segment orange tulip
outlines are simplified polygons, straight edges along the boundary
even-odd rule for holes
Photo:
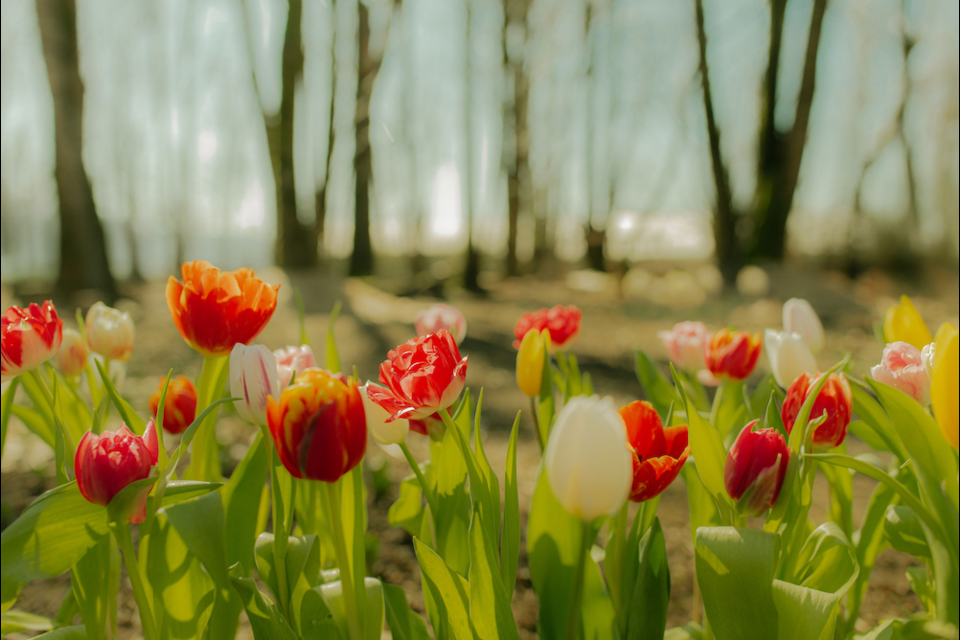
[[[706,366],[713,375],[720,379],[744,380],[750,376],[758,361],[762,348],[762,342],[759,334],[752,334],[742,331],[731,331],[725,328],[713,334],[706,344],[704,357]]]
[[[170,380],[164,403],[163,429],[172,434],[179,434],[184,432],[193,422],[195,418],[198,398],[196,389],[190,379],[185,376],[181,375]],[[157,390],[151,395],[149,402],[152,416],[157,417],[164,380],[161,380]]]
[[[183,284],[171,276],[166,287],[166,301],[175,325],[186,342],[205,357],[218,357],[228,355],[236,343],[248,344],[257,337],[271,317],[276,307],[278,285],[269,285],[256,278],[252,270],[244,268],[224,273],[206,261],[198,260],[182,264]]]
[[[649,402],[636,401],[618,410],[627,428],[628,443],[633,453],[633,481],[629,500],[636,502],[643,502],[659,495],[676,479],[690,453],[687,426],[675,426],[664,428],[660,418]]]

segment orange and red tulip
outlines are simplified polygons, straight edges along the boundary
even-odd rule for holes
[[[706,367],[714,376],[721,379],[744,380],[748,378],[755,368],[762,350],[762,342],[760,334],[752,334],[742,331],[731,331],[725,328],[713,334],[705,346],[704,357]]]
[[[49,300],[40,305],[33,303],[26,309],[14,306],[8,308],[0,321],[0,375],[4,383],[18,375],[35,369],[55,355],[61,346],[63,329],[63,321],[58,317],[55,307]]]
[[[565,306],[558,305],[550,309],[543,308],[535,312],[523,314],[516,324],[514,330],[515,341],[513,347],[519,349],[524,336],[532,329],[541,332],[546,329],[550,335],[550,345],[551,353],[569,348],[579,335],[581,327],[582,313],[580,309],[573,305]]]
[[[633,452],[633,481],[629,500],[636,502],[643,502],[659,495],[676,479],[690,453],[687,425],[664,428],[659,416],[649,402],[637,401],[619,409],[619,413],[626,425],[628,442]]]
[[[852,396],[849,383],[843,374],[831,373],[814,402],[810,415],[810,420],[816,420],[826,413],[827,419],[816,428],[812,436],[812,444],[823,447],[837,447],[844,441],[852,414]],[[801,408],[811,389],[816,384],[820,374],[814,377],[804,373],[795,379],[788,389],[781,411],[781,417],[787,432],[791,433]]]
[[[181,434],[195,421],[198,398],[195,386],[188,377],[181,375],[170,380],[164,403],[163,429],[172,434]],[[149,402],[152,415],[156,418],[158,411],[164,381],[162,379],[157,390],[151,395]]]

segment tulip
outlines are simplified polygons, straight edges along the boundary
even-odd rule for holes
[[[883,331],[885,340],[889,343],[896,342],[905,342],[919,349],[932,342],[933,338],[922,317],[912,303],[909,297],[904,294],[901,298],[901,304],[891,306],[886,312],[883,322]]]
[[[0,321],[0,378],[0,382],[6,382],[22,373],[34,370],[57,353],[62,343],[62,320],[58,317],[55,307],[49,300],[40,305],[33,303],[26,309],[15,306],[8,308]]]
[[[578,396],[571,399],[558,414],[549,438],[544,458],[545,470],[555,497],[568,512],[587,522],[619,510],[628,498],[633,482],[633,468],[632,455],[628,448],[626,427],[611,398],[587,397]]]
[[[465,318],[461,311],[452,305],[437,304],[418,313],[414,325],[418,336],[424,336],[430,333],[436,333],[444,329],[449,331],[458,345],[462,342],[466,335],[467,325]]]
[[[524,335],[517,354],[516,375],[517,383],[521,391],[532,398],[540,395],[545,356],[549,348],[550,334],[545,330],[541,332],[532,329]]]
[[[88,360],[88,351],[86,343],[79,332],[69,328],[63,330],[61,345],[54,358],[56,365],[65,376],[78,376],[85,368]]]
[[[448,331],[442,329],[439,333],[431,334],[411,340],[388,353],[388,360],[381,364],[379,382],[387,387],[368,387],[368,396],[391,414],[390,420],[401,418],[420,420],[449,407],[455,402],[464,387],[468,358],[461,357],[455,341]]]
[[[744,512],[751,515],[761,515],[776,503],[784,481],[789,462],[790,452],[786,442],[782,435],[774,429],[764,429],[754,432],[753,428],[759,423],[757,419],[745,426],[729,451],[724,470],[724,481],[727,492],[731,498],[738,501],[738,507]]]
[[[804,372],[811,373],[817,371],[817,363],[807,344],[799,333],[777,332],[767,328],[764,337],[764,348],[774,377],[779,385],[785,388],[789,386],[791,382]]]
[[[783,330],[788,333],[799,333],[810,350],[814,354],[820,353],[824,345],[824,330],[819,317],[816,312],[807,300],[799,298],[791,298],[783,305],[782,314]]]
[[[960,363],[958,356],[960,338],[956,327],[946,322],[937,332],[931,386],[931,393],[934,415],[947,441],[956,449],[960,440],[958,436],[958,396]]]
[[[77,484],[82,496],[92,503],[107,506],[115,496],[131,483],[148,477],[152,466],[157,464],[159,449],[155,425],[152,420],[147,426],[143,437],[135,435],[123,424],[116,432],[104,431],[99,435],[89,431],[81,439],[75,455],[75,469]],[[146,515],[146,494],[129,518],[134,525],[142,522]]]
[[[267,399],[267,423],[282,465],[295,477],[332,483],[355,467],[361,460],[365,452],[367,441],[367,427],[362,394],[354,379],[320,369],[308,369],[279,395],[279,400],[272,396]]]
[[[619,409],[619,413],[626,426],[628,443],[633,453],[633,479],[629,499],[635,502],[643,502],[659,495],[676,479],[690,453],[687,425],[664,428],[659,416],[649,402],[637,401]]]
[[[705,346],[710,338],[710,333],[702,322],[678,322],[671,331],[664,331],[658,332],[658,336],[666,348],[669,359],[681,369],[690,372],[695,372],[703,369]]]
[[[871,376],[877,381],[892,386],[909,395],[922,405],[926,406],[930,404],[930,375],[920,350],[905,342],[895,342],[886,345],[883,351],[881,363],[871,368]]]
[[[181,270],[183,279],[182,284],[171,275],[166,286],[166,299],[174,324],[187,344],[206,357],[220,357],[228,354],[237,343],[248,344],[256,338],[270,319],[276,307],[278,285],[270,286],[255,277],[252,270],[244,268],[231,272],[222,272],[205,261],[183,263]]]
[[[515,340],[514,347],[519,348],[524,337],[530,330],[535,329],[539,332],[546,330],[550,333],[550,353],[569,348],[579,335],[582,317],[582,313],[577,307],[572,305],[565,307],[558,305],[550,309],[544,308],[532,313],[524,313],[516,324],[514,330]]]
[[[411,425],[407,419],[397,419],[389,422],[390,415],[387,411],[369,398],[368,389],[377,385],[369,381],[366,385],[360,387],[367,427],[377,443],[385,445],[403,443]]]
[[[274,351],[274,355],[276,359],[278,367],[278,373],[282,384],[286,385],[290,381],[292,377],[300,375],[305,370],[309,368],[317,368],[318,365],[311,348],[308,344],[299,346],[290,346]]]
[[[135,329],[133,321],[128,313],[107,306],[101,302],[96,302],[88,311],[85,322],[88,345],[92,351],[110,360],[125,362],[129,360],[132,355],[135,337]]]
[[[852,413],[852,396],[849,384],[844,375],[831,373],[815,400],[810,415],[810,420],[815,420],[826,414],[826,420],[816,428],[812,436],[813,445],[832,448],[838,446],[844,441]],[[812,379],[808,373],[803,373],[789,385],[781,411],[781,417],[788,433],[792,432],[798,414],[810,391],[819,379],[819,373]]]
[[[442,418],[439,413],[434,413],[422,419],[409,419],[410,431],[429,437],[436,442],[442,441],[446,431],[446,426]]]
[[[704,357],[707,369],[715,376],[721,379],[744,380],[750,376],[758,361],[762,348],[762,342],[759,334],[751,334],[741,331],[731,331],[725,328],[713,334],[705,346]]]
[[[237,342],[230,355],[229,366],[230,387],[232,396],[243,399],[235,402],[236,408],[241,417],[249,422],[262,426],[267,426],[266,410],[268,397],[279,397],[283,384],[279,377],[276,359],[273,353],[263,345],[246,346]]]
[[[195,421],[198,398],[197,392],[192,382],[188,377],[181,375],[170,380],[164,402],[163,429],[172,434],[181,434]],[[159,410],[159,405],[164,382],[162,379],[157,389],[151,396],[149,402],[152,415],[156,418]]]

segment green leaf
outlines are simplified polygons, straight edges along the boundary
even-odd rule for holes
[[[653,525],[645,534],[639,545],[639,569],[636,574],[628,609],[627,629],[623,640],[654,640],[663,638],[666,626],[671,586],[664,535],[659,520],[655,519]]]
[[[828,481],[830,488],[830,519],[841,527],[845,535],[849,538],[853,536],[853,475],[850,470],[830,465],[825,465],[820,469]],[[847,454],[845,443],[835,448],[833,452]]]
[[[7,389],[2,395],[2,400],[0,400],[0,457],[2,457],[2,453],[5,443],[9,421],[12,411],[13,401],[21,378],[18,376],[11,381]]]
[[[420,530],[421,519],[424,515],[423,495],[418,479],[414,473],[400,482],[398,499],[388,509],[388,525],[402,527],[412,535],[417,535]],[[428,473],[430,462],[428,461],[420,465],[424,475]]]
[[[118,553],[113,536],[104,536],[71,568],[71,578],[73,593],[80,611],[89,638],[93,639],[102,638],[108,622],[111,601],[111,555]]]
[[[697,530],[695,550],[697,580],[700,587],[706,614],[717,640],[767,640],[778,637],[778,618],[773,595],[773,583],[780,552],[780,540],[778,535],[755,530],[729,527],[710,527]]]
[[[544,352],[544,361],[539,398],[535,400],[537,419],[541,449],[545,450],[556,412],[554,393],[555,383],[553,377],[549,351],[550,347],[549,334],[546,334],[546,348]]]
[[[441,621],[441,629],[434,628],[435,635],[440,640],[473,640],[474,632],[469,611],[470,603],[469,599],[470,587],[466,580],[448,566],[439,555],[418,539],[414,538],[415,551],[421,570],[421,574],[425,592],[429,592],[433,603],[437,608],[437,620]]]
[[[385,616],[382,584],[378,579],[371,577],[365,577],[358,592],[364,597],[361,611],[366,611],[362,618],[364,627],[362,634],[363,640],[380,640],[382,635]],[[339,634],[344,637],[348,637],[348,628],[341,581],[326,582],[317,588],[339,629]]]
[[[33,580],[55,577],[67,571],[103,536],[108,534],[107,508],[88,502],[80,493],[74,481],[43,494],[26,509],[17,520],[2,532],[2,602],[5,606],[14,601],[22,586]]]
[[[651,402],[659,415],[665,416],[671,405],[682,403],[681,398],[676,389],[662,373],[657,366],[642,349],[637,349],[635,357],[635,368],[638,381],[643,388],[646,399]]]
[[[143,435],[146,423],[136,412],[133,408],[127,401],[123,399],[110,379],[109,374],[99,360],[94,359],[95,363],[105,387],[124,422],[131,431],[138,435]]]
[[[35,614],[17,610],[10,610],[0,613],[0,633],[13,633],[26,630],[35,631],[43,631],[53,629],[53,621],[46,617]]]
[[[878,401],[863,388],[868,386],[851,378],[850,385],[852,394],[854,414],[868,427],[872,430],[875,435],[885,443],[884,449],[891,451],[902,461],[907,460],[909,456],[905,450],[902,441],[890,421],[885,411]],[[857,431],[866,430],[856,426]],[[862,439],[869,443],[868,436]]]
[[[301,601],[301,636],[303,640],[342,640],[342,636],[333,616],[321,594],[319,585],[305,593]]]
[[[905,506],[891,506],[886,510],[884,526],[890,543],[896,550],[913,555],[918,558],[931,558],[931,554],[921,522],[913,510]]]
[[[718,506],[729,504],[724,482],[724,467],[726,459],[726,453],[720,433],[701,416],[681,387],[680,392],[687,415],[689,440],[692,456],[696,463],[696,468],[704,485],[710,494],[716,499]]]
[[[87,634],[85,628],[81,625],[65,627],[53,630],[36,637],[34,640],[87,640]]]
[[[684,480],[687,490],[687,496],[690,519],[691,540],[695,543],[697,530],[701,527],[707,527],[718,526],[722,523],[721,516],[714,498],[707,490],[702,481],[696,467],[696,460],[688,459],[681,471],[681,476]]]
[[[284,619],[282,615],[274,605],[269,603],[257,589],[254,579],[231,576],[233,587],[239,593],[256,640],[297,640],[297,636]]]
[[[11,413],[15,416],[32,432],[53,449],[55,446],[55,440],[54,431],[51,422],[47,422],[43,415],[35,410],[20,405],[14,404],[11,409]]]
[[[854,535],[856,545],[857,559],[860,571],[855,582],[847,596],[848,610],[849,608],[848,625],[852,628],[856,621],[862,601],[868,587],[871,573],[879,554],[889,546],[884,529],[885,514],[887,506],[896,501],[896,493],[888,486],[878,483],[870,497],[863,515],[860,528]]]
[[[744,400],[745,381],[726,381],[721,384],[717,391],[720,396],[720,401],[715,413],[714,427],[720,435],[721,439],[725,439],[732,433],[734,439],[739,431],[747,422],[746,416],[747,410]]]
[[[470,496],[466,489],[468,474],[468,464],[464,456],[467,447],[463,445],[463,430],[455,434],[455,429],[448,427],[439,446],[438,456],[431,455],[432,464],[436,464],[437,478],[436,493],[439,513],[434,514],[437,548],[437,552],[452,569],[462,575],[467,575],[469,564],[469,553],[467,545],[463,543],[467,538],[470,515]],[[469,414],[470,397],[466,392],[458,415]]]
[[[763,418],[763,423],[765,427],[775,429],[783,436],[785,440],[789,437],[782,420],[780,407],[778,407],[775,393],[771,391],[766,407]]]
[[[404,590],[397,585],[384,584],[383,589],[386,608],[386,620],[394,640],[431,640],[424,619],[410,609]]]
[[[188,548],[201,562],[219,588],[225,590],[230,590],[230,578],[225,554],[226,540],[224,525],[225,519],[221,495],[217,493],[210,493],[201,497],[178,503],[165,508],[164,513]]]
[[[494,544],[488,533],[488,527],[484,526],[479,505],[475,504],[469,534],[470,569],[468,578],[469,584],[469,609],[477,639],[483,640],[500,640],[519,639],[516,624],[502,580],[499,575],[499,568]]]
[[[833,640],[835,633],[839,597],[834,595],[776,580],[773,583],[773,596],[779,618],[779,640]]]
[[[222,487],[224,483],[183,480],[184,481],[173,481],[168,484],[164,495],[163,506],[166,507],[188,500],[205,495]]]
[[[852,420],[848,426],[848,433],[855,436],[860,439],[874,451],[896,453],[890,450],[890,447],[885,439],[881,437],[874,427],[862,420]]]
[[[108,506],[108,517],[111,522],[118,522],[125,523],[139,507],[147,497],[158,479],[158,476],[154,475],[133,482],[129,484],[117,494],[113,498]]]
[[[819,526],[810,534],[800,552],[800,559],[797,563],[802,572],[796,577],[795,583],[806,588],[833,594],[840,598],[844,596],[858,576],[859,570],[855,549],[839,526],[831,521]]]
[[[474,422],[474,447],[473,456],[476,469],[483,486],[477,497],[481,497],[486,504],[480,503],[484,509],[489,509],[484,515],[483,524],[488,528],[487,535],[492,539],[498,538],[501,530],[501,509],[499,481],[489,462],[484,449],[481,436],[481,409],[483,397],[483,390],[481,389],[478,399]]]
[[[500,570],[508,601],[512,598],[515,588],[518,569],[520,538],[520,524],[517,467],[517,448],[520,419],[519,411],[512,429],[507,451],[505,465],[505,491],[503,515],[503,529],[500,542]]]
[[[341,372],[341,366],[338,351],[334,334],[334,326],[342,307],[341,302],[337,300],[328,318],[328,322],[325,343],[325,368],[330,371],[336,373]]]

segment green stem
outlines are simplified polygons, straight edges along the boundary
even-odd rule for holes
[[[112,524],[113,532],[123,557],[139,611],[145,640],[159,640],[159,635],[155,623],[151,605],[146,595],[140,570],[133,544],[129,525],[124,522]]]
[[[580,614],[585,575],[587,556],[592,544],[591,536],[593,530],[590,522],[583,522],[581,545],[574,583],[574,589],[571,600],[566,627],[566,640],[577,640],[579,634]]]
[[[188,479],[207,481],[220,481],[220,463],[216,435],[217,411],[212,411],[198,429],[193,441],[191,461],[184,475]],[[217,399],[225,384],[228,371],[227,356],[205,358],[198,384],[198,399],[196,411],[198,416]]]
[[[54,401],[52,393],[45,379],[38,369],[28,371],[28,374],[35,382],[42,392],[44,398],[52,413],[54,410]]]
[[[436,519],[438,512],[438,502],[432,488],[427,483],[417,462],[405,441],[402,441],[399,445],[410,466],[417,478],[427,503],[432,513],[432,517]]]
[[[710,424],[716,428],[717,417],[718,417],[720,407],[723,401],[724,390],[727,383],[723,382],[717,388],[711,409],[710,418]]]
[[[358,616],[358,607],[349,554],[347,550],[343,529],[342,515],[340,499],[340,486],[335,483],[323,483],[326,489],[328,514],[339,569],[339,573],[350,640],[361,640],[361,622]]]
[[[537,442],[540,447],[541,454],[543,454],[545,446],[541,434],[539,425],[538,398],[534,397],[530,397],[531,405],[531,414],[533,418]]]
[[[285,558],[288,539],[284,509],[281,492],[277,481],[278,475],[277,460],[271,438],[264,438],[270,462],[269,470],[272,494],[272,518],[274,533],[273,556],[278,589],[277,597],[281,609],[288,620],[292,620],[289,614],[289,588],[287,577]]]

